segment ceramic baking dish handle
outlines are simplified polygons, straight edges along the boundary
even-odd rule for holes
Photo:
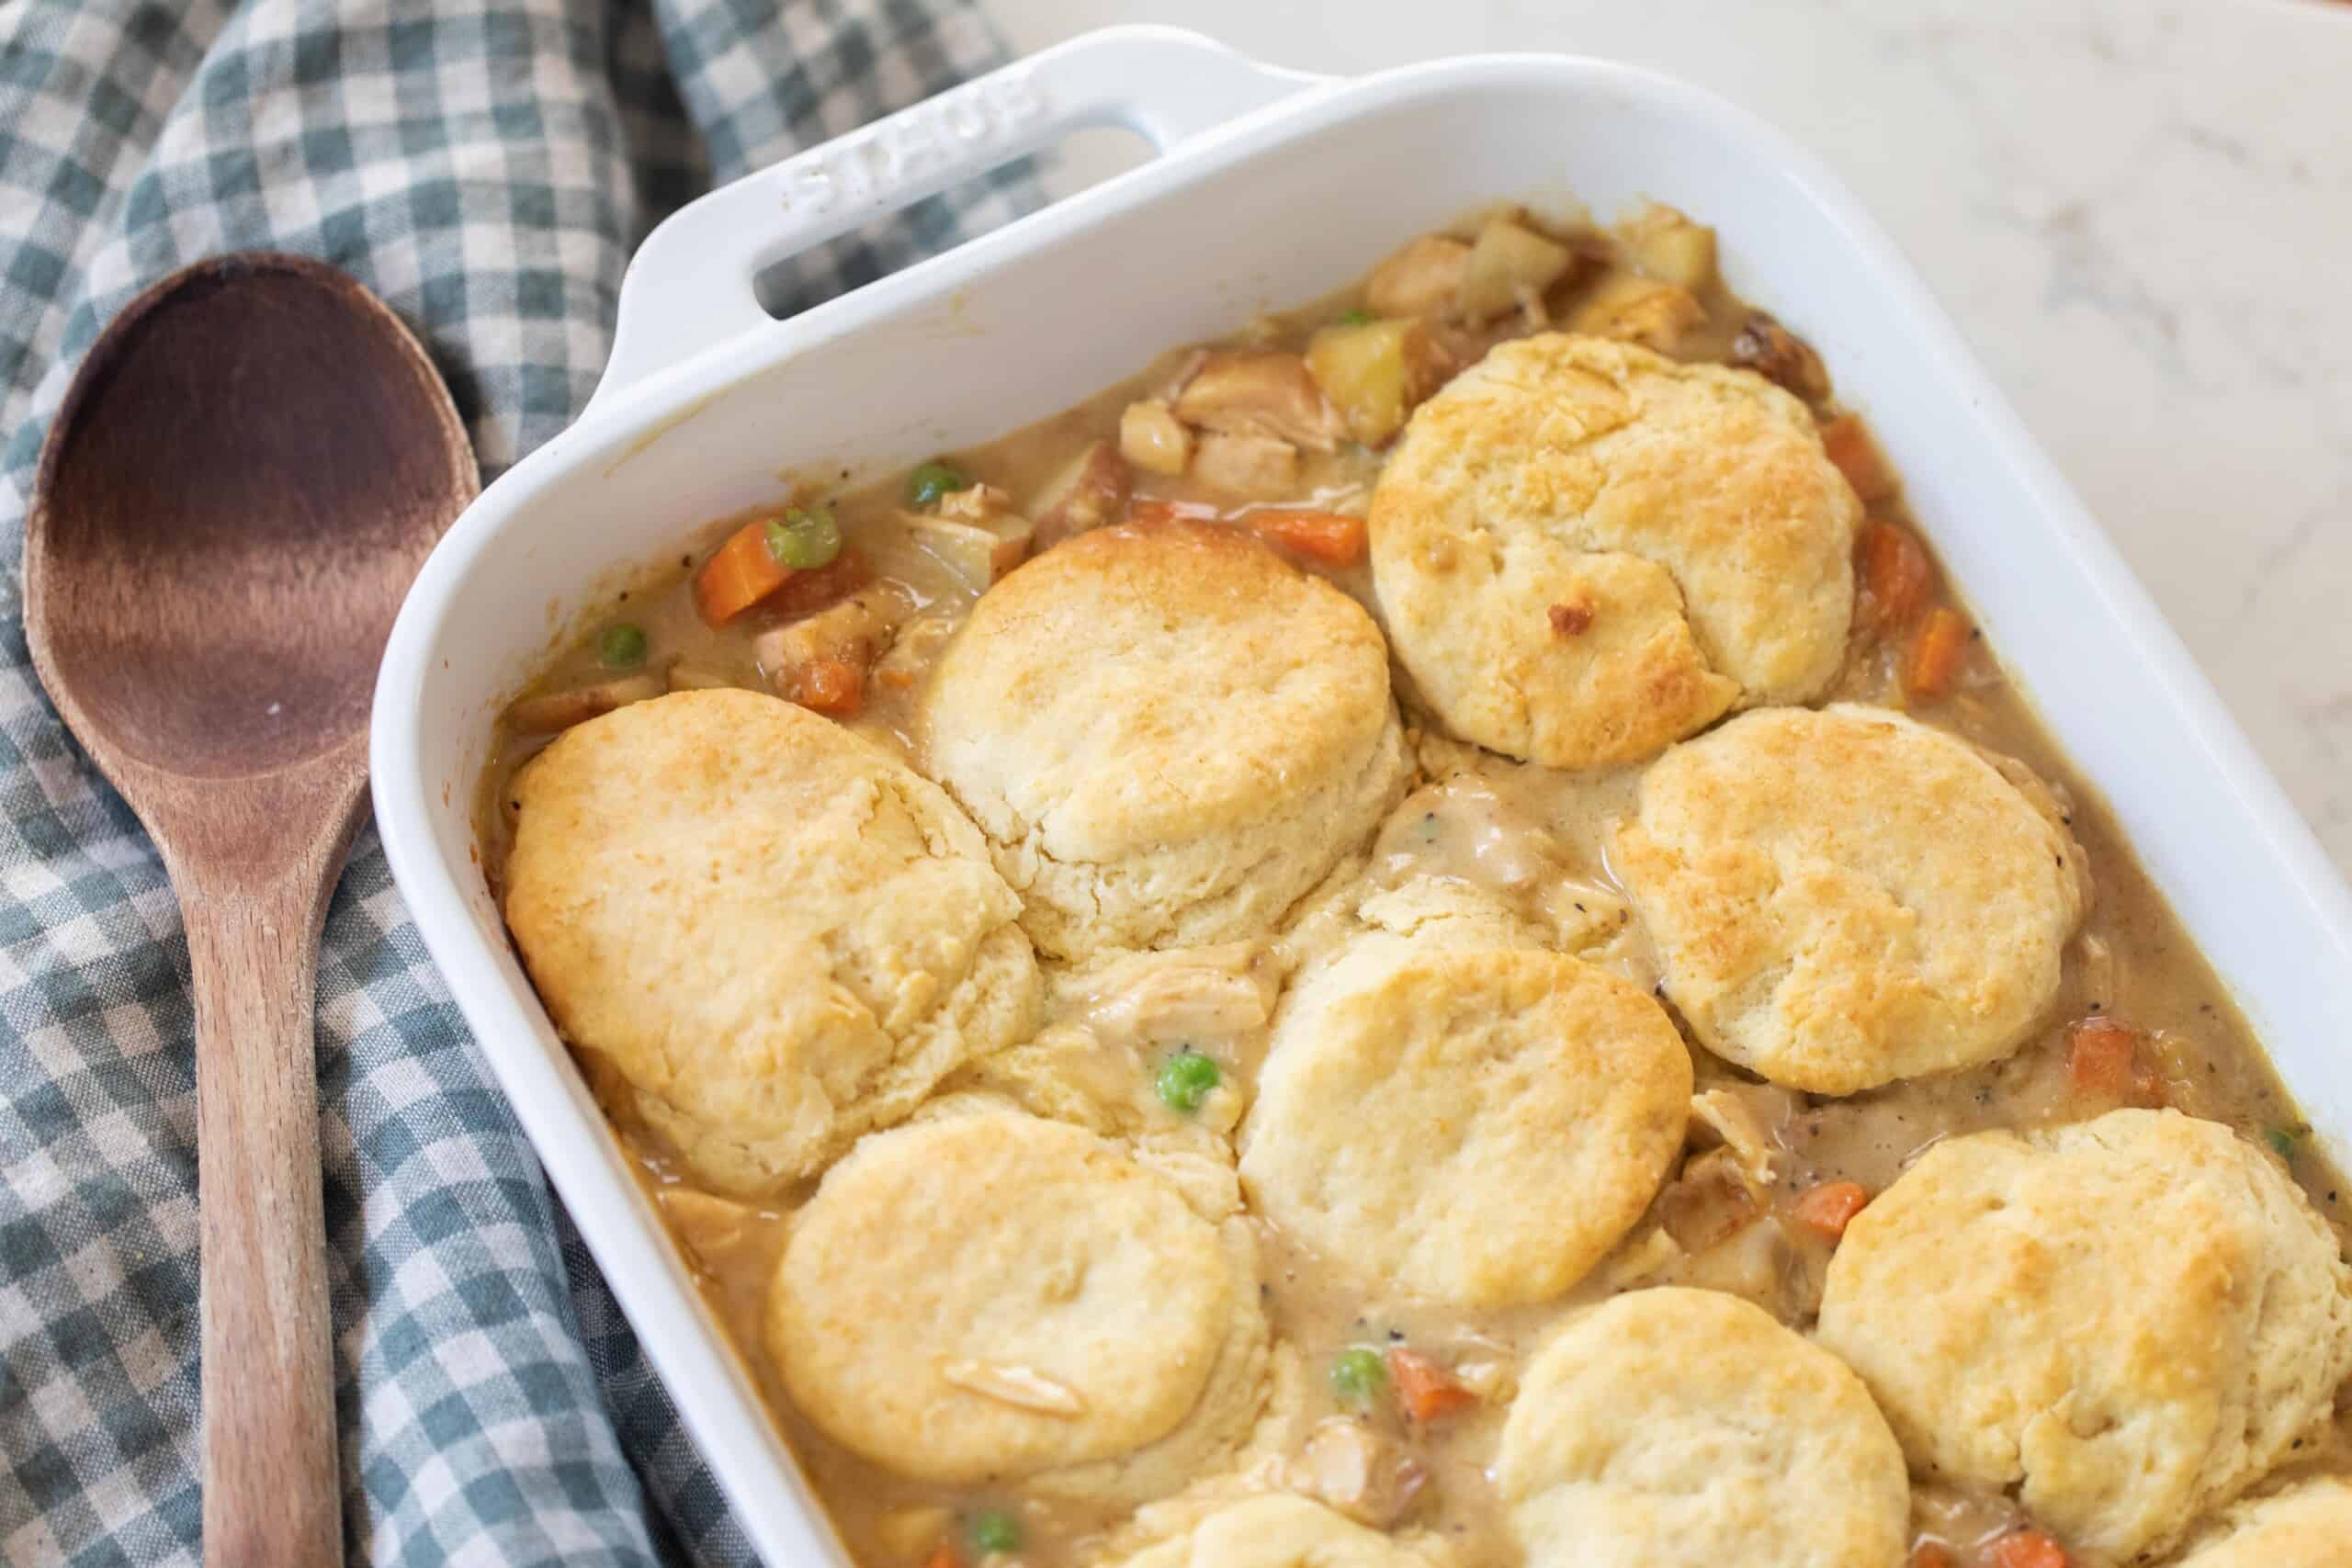
[[[786,258],[1091,127],[1124,126],[1144,136],[1161,153],[1212,128],[1324,80],[1260,64],[1202,35],[1170,28],[1128,25],[1085,34],[728,185],[691,203],[659,226],[635,254],[622,285],[615,346],[594,401],[602,404],[652,374],[771,321],[755,294],[756,275]]]

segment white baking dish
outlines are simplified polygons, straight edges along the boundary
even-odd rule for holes
[[[1812,158],[1742,112],[1675,82],[1601,61],[1555,57],[1466,58],[1345,81],[1272,71],[1179,31],[1123,28],[1088,36],[712,194],[652,235],[627,276],[615,361],[585,417],[484,491],[426,564],[390,638],[376,700],[372,750],[376,811],[393,872],[463,1012],[685,1419],[770,1563],[842,1562],[829,1529],[646,1201],[514,959],[479,874],[469,814],[494,716],[563,625],[622,570],[648,561],[697,523],[779,496],[778,469],[822,461],[889,466],[991,436],[1075,402],[1169,345],[1229,330],[1260,305],[1306,300],[1346,281],[1399,240],[1501,197],[1555,205],[1572,192],[1605,217],[1645,194],[1676,203],[1719,229],[1728,281],[1814,342],[1905,474],[1912,504],[2008,666],[2086,774],[2108,794],[2154,875],[2242,1003],[2333,1156],[2344,1159],[2352,1127],[2352,897],[2173,636],[1888,241]],[[1083,126],[1127,124],[1160,148],[1157,161],[960,249],[784,322],[762,311],[752,279],[778,259]]]

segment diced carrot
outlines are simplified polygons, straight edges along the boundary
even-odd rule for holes
[[[1134,500],[1128,507],[1127,522],[1136,524],[1159,524],[1175,521],[1182,515],[1172,503],[1163,500],[1146,498]]]
[[[853,716],[863,705],[865,672],[861,666],[842,659],[824,658],[814,660],[794,672],[789,694],[793,701],[814,711],[835,716]]]
[[[1250,512],[1242,520],[1262,538],[1325,565],[1346,566],[1361,561],[1365,552],[1367,536],[1365,521],[1361,517],[1325,512],[1284,509]]]
[[[1453,1378],[1442,1364],[1429,1356],[1401,1347],[1390,1348],[1386,1359],[1400,1403],[1408,1416],[1417,1422],[1429,1423],[1479,1403],[1477,1396]]]
[[[2113,1018],[2094,1016],[2076,1024],[2069,1031],[2067,1061],[2070,1088],[2076,1094],[2091,1100],[2118,1104],[2128,1102],[2152,1107],[2164,1102],[2163,1081],[2140,1051],[2141,1036],[2137,1031]]]
[[[1957,1568],[1957,1560],[1951,1549],[1939,1542],[1923,1541],[1915,1547],[1908,1562],[1908,1568]]]
[[[767,518],[751,521],[729,536],[695,574],[694,591],[698,611],[708,625],[720,626],[782,587],[793,571],[775,559],[766,539]]]
[[[2068,1568],[2069,1558],[2066,1552],[2053,1539],[2039,1530],[2025,1528],[2002,1537],[1994,1544],[1991,1553],[1992,1568]]]
[[[1860,417],[1850,412],[1838,415],[1821,427],[1820,435],[1827,457],[1842,472],[1861,500],[1867,503],[1880,501],[1892,494],[1897,487],[1895,478]]]
[[[771,607],[785,616],[797,616],[826,608],[864,586],[873,575],[868,563],[855,548],[844,547],[831,562],[820,568],[794,571],[770,601]]]
[[[1793,1218],[1834,1245],[1842,1238],[1849,1224],[1870,1201],[1870,1192],[1860,1184],[1848,1179],[1815,1184],[1799,1196],[1791,1208]]]
[[[925,1561],[923,1568],[964,1568],[963,1557],[952,1542],[941,1541]]]
[[[1878,626],[1894,626],[1908,623],[1924,607],[1929,581],[1929,566],[1924,548],[1907,528],[1875,520],[1866,525],[1861,540],[1865,586]]]
[[[2077,1094],[2119,1100],[2130,1090],[2137,1040],[2135,1032],[2109,1018],[2093,1017],[2075,1025],[2069,1033],[2068,1067],[2070,1086]]]
[[[1905,689],[1913,696],[1934,699],[1948,695],[1954,684],[1972,634],[1967,620],[1947,606],[1938,606],[1928,614],[1914,640],[1903,676]]]

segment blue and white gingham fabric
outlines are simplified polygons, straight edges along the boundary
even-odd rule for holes
[[[206,254],[258,246],[318,254],[368,282],[423,335],[465,412],[487,479],[564,426],[586,402],[608,348],[617,288],[630,248],[665,210],[700,189],[935,92],[1000,58],[987,28],[961,0],[15,0],[0,6],[0,1563],[192,1564],[199,1561],[195,1122],[186,951],[173,896],[151,846],[62,728],[27,662],[17,564],[35,457],[76,363],[112,314],[143,285]],[[362,836],[332,908],[319,970],[319,1050],[346,1527],[353,1562],[401,1565],[742,1563],[752,1555],[537,1166],[420,944],[371,834]],[[805,277],[827,290],[855,283],[1026,206],[1032,182],[1017,173],[926,205],[837,248]]]

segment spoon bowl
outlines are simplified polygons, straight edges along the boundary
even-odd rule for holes
[[[205,261],[164,279],[126,307],[93,346],[60,409],[41,457],[24,547],[25,622],[35,667],[66,722],[154,839],[183,908],[197,1023],[204,1547],[215,1562],[333,1563],[342,1550],[318,1145],[312,980],[323,912],[364,806],[368,711],[378,661],[409,581],[479,484],[462,423],[428,357],[390,310],[350,277],[306,257],[249,254]]]

